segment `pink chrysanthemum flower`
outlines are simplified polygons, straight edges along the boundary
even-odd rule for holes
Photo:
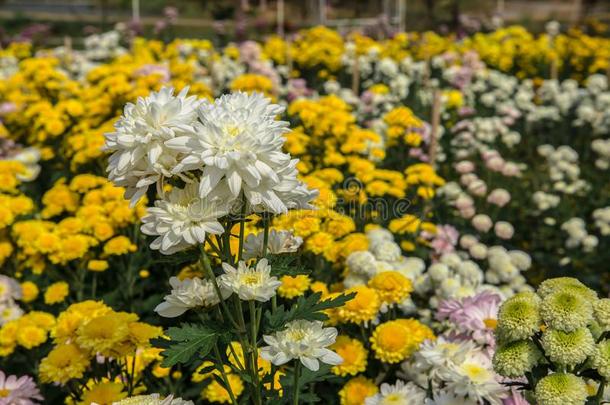
[[[439,305],[438,311],[436,316],[438,320],[447,320],[454,324],[458,332],[460,332],[472,337],[478,343],[494,346],[494,332],[497,322],[497,315],[502,299],[498,294],[488,291],[484,291],[474,296],[458,299],[453,299],[442,301]]]

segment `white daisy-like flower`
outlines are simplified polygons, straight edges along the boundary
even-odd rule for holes
[[[230,290],[238,295],[240,299],[249,301],[253,300],[265,302],[275,295],[277,289],[281,284],[277,277],[270,275],[271,267],[268,263],[268,260],[266,258],[259,260],[255,268],[247,266],[244,261],[239,261],[237,269],[227,263],[223,263],[222,266],[225,273],[219,277],[219,284]]]
[[[323,323],[319,321],[296,320],[289,322],[283,330],[277,332],[273,335],[264,335],[263,340],[269,345],[261,349],[261,357],[277,366],[282,365],[294,359],[298,359],[304,366],[313,371],[318,371],[320,362],[332,365],[339,365],[344,361],[338,354],[327,348],[329,346],[334,344],[338,333],[336,328],[331,327],[327,328],[323,327]]]
[[[162,398],[159,394],[155,393],[156,394],[144,395],[140,395],[123,399],[122,401],[115,402],[111,405],[193,405],[193,402],[189,400],[185,400],[181,398],[174,398],[172,394],[164,398]]]
[[[291,231],[271,229],[269,233],[268,238],[267,252],[271,254],[279,254],[296,252],[303,242],[302,238],[293,235]],[[244,241],[244,251],[243,256],[245,260],[263,256],[264,236],[264,232],[260,232],[256,234],[249,234]]]
[[[172,288],[170,295],[166,295],[163,302],[158,305],[154,310],[161,316],[171,318],[179,316],[190,309],[200,307],[209,307],[219,303],[218,296],[211,281],[197,278],[180,280],[176,277],[172,277],[169,281]],[[221,295],[223,299],[227,298],[232,292],[220,286]]]
[[[168,140],[164,145],[187,156],[172,169],[175,174],[195,170],[202,170],[199,192],[202,197],[207,196],[218,183],[227,184],[233,196],[238,197],[242,189],[248,201],[255,211],[270,211],[274,213],[282,213],[303,203],[303,199],[315,197],[297,179],[296,160],[291,160],[290,155],[283,152],[282,147],[285,141],[283,134],[289,131],[287,122],[277,120],[276,116],[283,112],[284,107],[272,103],[259,93],[248,94],[240,92],[223,96],[213,102],[204,101],[198,111],[198,121],[194,124],[192,133]]]
[[[145,235],[159,236],[151,243],[150,247],[168,255],[197,244],[205,243],[206,234],[221,234],[224,230],[218,219],[228,214],[231,210],[232,198],[226,187],[219,186],[205,198],[201,198],[198,193],[199,183],[195,182],[186,185],[183,189],[174,188],[160,200],[155,200],[155,206],[147,208],[147,215],[142,218],[143,223],[141,230]]]
[[[108,176],[115,184],[126,188],[125,196],[134,204],[144,195],[151,184],[157,183],[160,191],[163,178],[173,176],[172,170],[180,161],[181,157],[178,152],[165,146],[165,142],[180,135],[192,132],[192,125],[196,118],[196,108],[202,103],[195,96],[187,97],[188,88],[183,89],[177,96],[173,95],[173,88],[164,87],[158,92],[153,92],[145,98],[140,97],[135,104],[129,103],[125,106],[123,115],[115,125],[116,132],[106,134],[105,150],[113,152],[109,159]]]
[[[502,405],[502,399],[506,397],[508,393],[507,388],[497,381],[490,359],[483,353],[479,352],[465,358],[464,361],[450,368],[450,372],[448,380],[447,388],[459,395],[465,396],[481,403],[486,401],[492,405]]]
[[[398,405],[419,405],[423,404],[426,398],[426,394],[424,390],[420,388],[411,382],[406,383],[398,379],[395,384],[391,385],[387,383],[383,383],[380,388],[380,392],[365,399],[365,405],[389,405],[393,404]]]

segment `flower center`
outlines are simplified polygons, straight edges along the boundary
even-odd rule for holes
[[[484,325],[489,329],[494,330],[495,330],[497,326],[497,319],[489,318],[487,318],[483,320]]]
[[[301,341],[305,336],[305,335],[304,331],[299,329],[300,330],[293,330],[289,332],[289,337],[290,335],[291,340],[296,341]]]
[[[240,128],[237,126],[228,126],[224,128],[225,133],[232,137],[235,137],[241,133],[241,128]]]
[[[383,404],[388,404],[386,405],[395,404],[400,404],[404,403],[405,398],[401,395],[397,393],[393,393],[388,395],[383,399]]]
[[[255,273],[250,273],[252,274],[246,274],[242,275],[241,280],[242,283],[249,286],[256,285],[260,283],[260,279],[259,275]]]
[[[11,392],[10,390],[6,389],[0,389],[0,398],[5,398],[9,396]]]

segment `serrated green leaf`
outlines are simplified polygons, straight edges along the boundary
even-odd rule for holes
[[[208,354],[216,343],[218,337],[218,333],[212,329],[196,325],[184,324],[180,327],[172,327],[167,330],[165,334],[171,338],[169,347],[160,354],[164,357],[162,364],[163,367],[170,367],[179,363],[187,363],[197,354],[204,356]]]
[[[271,265],[271,275],[278,277],[286,275],[294,276],[299,275],[309,275],[312,271],[303,266],[298,264],[299,256],[292,254],[280,254],[278,255],[268,255],[269,264]]]
[[[268,312],[265,315],[268,324],[268,328],[272,330],[276,330],[282,327],[288,322],[299,319],[313,321],[317,320],[324,321],[329,317],[322,311],[342,306],[354,297],[356,293],[343,294],[336,297],[320,301],[321,293],[317,292],[306,297],[302,296],[298,298],[297,302],[287,311],[282,304],[274,313]]]

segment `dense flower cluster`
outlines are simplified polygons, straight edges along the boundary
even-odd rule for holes
[[[317,27],[303,30],[289,41],[276,36],[217,48],[208,40],[177,39],[169,43],[123,36],[118,30],[85,38],[84,49],[38,49],[28,43],[13,43],[0,50],[0,287],[0,404],[70,403],[87,404],[297,403],[380,404],[581,404],[609,399],[606,386],[610,376],[610,305],[606,267],[610,245],[608,169],[610,165],[610,88],[607,80],[610,40],[574,30],[533,35],[521,27],[507,27],[457,40],[432,33],[399,33],[383,40]]]

